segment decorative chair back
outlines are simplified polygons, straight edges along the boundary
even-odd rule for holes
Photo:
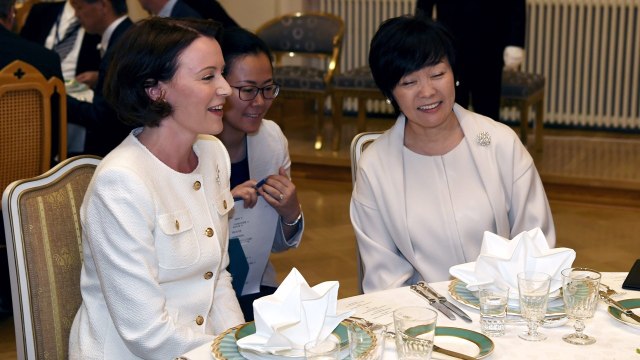
[[[330,94],[332,77],[339,72],[339,67],[344,29],[344,23],[342,19],[332,14],[324,13],[296,13],[283,15],[267,22],[257,29],[256,34],[265,41],[275,56],[274,75],[274,81],[281,85],[281,93],[279,97],[286,99],[307,99],[315,101],[315,114],[316,140],[314,146],[318,151],[323,145],[324,113],[326,97]],[[284,114],[284,108],[283,101],[279,101],[279,117],[281,121]],[[300,58],[295,61],[285,61],[285,58]],[[282,120],[279,125],[283,126]]]
[[[64,84],[60,79],[53,77],[48,80],[34,67],[24,61],[16,60],[0,70],[0,189],[4,189],[11,181],[37,176],[51,168],[52,110],[51,100],[55,91],[58,95],[59,124],[56,125],[59,132],[58,145],[58,161],[66,159],[66,93]]]
[[[378,131],[373,132],[365,132],[357,134],[352,140],[350,149],[352,181],[353,185],[355,186],[358,167],[358,162],[364,150],[380,136],[384,132]],[[358,270],[358,284],[360,293],[363,293],[362,282],[364,269],[363,269],[359,252],[358,246],[356,243],[356,258]]]
[[[82,300],[80,292],[80,275],[82,264],[82,249],[80,215],[80,208],[87,188],[100,158],[93,156],[84,155],[67,159],[42,175],[32,178],[12,182],[3,193],[2,206],[6,238],[18,359],[66,359],[68,355],[68,339],[72,323]]]

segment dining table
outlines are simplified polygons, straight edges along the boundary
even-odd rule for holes
[[[505,335],[498,337],[486,337],[480,333],[480,311],[470,303],[454,299],[451,281],[442,281],[428,284],[441,295],[464,311],[471,318],[471,322],[466,322],[457,315],[454,321],[438,312],[437,327],[448,330],[442,336],[435,336],[435,344],[447,349],[463,353],[477,358],[498,359],[640,359],[640,324],[629,323],[616,316],[603,301],[599,301],[593,318],[585,320],[585,333],[596,338],[595,345],[573,345],[562,340],[563,336],[574,332],[573,320],[556,321],[539,327],[539,331],[547,335],[547,339],[542,341],[527,341],[518,337],[518,333],[526,330],[526,324],[510,315],[506,326]],[[408,287],[402,287],[339,299],[337,312],[353,311],[353,316],[374,323],[387,325],[389,331],[393,331],[393,311],[403,306],[431,306],[425,298],[418,295]],[[611,296],[618,301],[629,299],[640,299],[640,291],[622,289],[621,286],[628,272],[603,272],[601,282],[617,293]],[[197,360],[207,360],[214,359],[210,343],[206,343],[184,354],[180,359]],[[387,338],[383,360],[398,359],[393,338]],[[431,359],[455,359],[435,351]],[[482,337],[489,342],[476,347],[475,337]],[[457,336],[457,333],[477,335],[473,337]]]
[[[80,125],[71,123],[67,123],[67,149],[68,153],[82,153],[84,150],[84,146],[86,135],[86,129]],[[78,100],[92,103],[94,94],[93,90],[86,85],[73,80],[65,81],[65,88],[67,95],[68,95]]]

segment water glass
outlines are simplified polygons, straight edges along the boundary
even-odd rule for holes
[[[348,323],[347,329],[348,331],[349,347],[350,355],[352,360],[378,360],[382,359],[385,347],[385,340],[387,332],[387,328],[385,325],[377,324],[364,325],[356,322]]]
[[[509,287],[496,284],[484,286],[479,289],[480,316],[481,330],[483,334],[493,337],[503,336],[505,333],[505,324],[507,309],[507,304],[509,296]]]
[[[586,268],[568,268],[561,271],[562,279],[563,298],[566,312],[568,317],[575,320],[574,327],[575,331],[574,333],[563,336],[563,340],[569,343],[579,345],[586,345],[595,343],[595,338],[583,333],[585,327],[584,322],[585,319],[592,318],[596,309],[598,300],[598,293],[601,274],[597,271]]]
[[[304,345],[305,358],[311,360],[340,360],[340,342],[332,335],[327,338],[323,340],[315,340],[308,343]]]
[[[519,337],[525,340],[532,341],[540,341],[545,340],[547,336],[537,331],[537,327],[544,319],[546,312],[551,278],[549,274],[538,272],[522,272],[517,275],[521,315],[527,322],[528,330],[520,334]]]
[[[437,316],[436,312],[423,306],[411,306],[397,309],[393,314],[395,330],[396,334],[395,339],[398,357],[401,360],[421,359],[426,360],[430,359],[433,347],[436,326]]]

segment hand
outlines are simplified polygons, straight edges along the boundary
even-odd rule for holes
[[[98,72],[96,71],[89,71],[78,74],[75,78],[77,82],[83,83],[90,87],[91,89],[95,89],[98,79]]]
[[[524,59],[524,49],[520,47],[514,46],[507,46],[504,51],[503,55],[504,63],[504,68],[507,70],[517,70],[522,63]]]
[[[252,208],[257,204],[258,195],[255,186],[257,182],[254,180],[248,180],[243,183],[238,185],[231,190],[232,195],[234,199],[243,199],[244,208]]]
[[[298,201],[296,188],[289,178],[284,168],[280,167],[278,175],[272,175],[268,177],[266,183],[258,189],[258,193],[264,197],[265,201],[271,205],[283,219],[283,221],[289,223],[294,222],[300,213],[300,205]]]

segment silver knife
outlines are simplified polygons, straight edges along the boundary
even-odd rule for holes
[[[418,286],[425,289],[434,296],[435,296],[438,301],[459,316],[466,322],[472,322],[472,320],[464,311],[459,308],[454,304],[448,301],[445,296],[442,296],[439,294],[424,281],[418,282]]]
[[[622,313],[636,321],[636,322],[640,323],[640,316],[639,316],[634,313],[629,309],[625,307],[621,304],[613,299],[603,291],[601,289],[599,292],[601,299],[603,299],[606,303],[615,307],[622,312]]]
[[[430,296],[426,293],[419,287],[415,285],[411,285],[410,288],[414,292],[428,300],[431,306],[438,310],[450,319],[455,320],[456,319],[455,315],[451,312],[451,310],[446,307],[434,298]]]

